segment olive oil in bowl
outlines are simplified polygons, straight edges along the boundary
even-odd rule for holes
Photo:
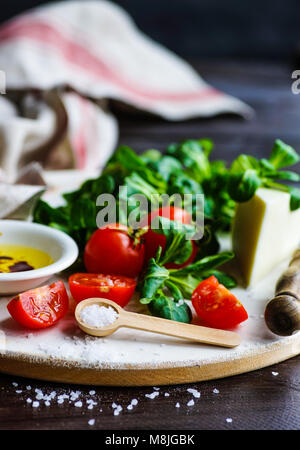
[[[52,258],[45,252],[41,250],[35,248],[23,246],[7,244],[2,244],[0,247],[0,273],[5,273],[20,272],[42,268],[47,266],[53,263]]]

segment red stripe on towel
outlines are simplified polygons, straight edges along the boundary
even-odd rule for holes
[[[87,48],[62,34],[62,32],[54,27],[41,21],[26,16],[3,25],[0,29],[0,43],[7,40],[22,39],[29,39],[52,46],[63,55],[64,59],[70,63],[76,65],[102,80],[106,80],[132,95],[146,100],[161,101],[187,102],[195,100],[205,100],[225,96],[222,92],[210,87],[188,92],[180,92],[176,93],[164,92],[153,90],[148,90],[144,87],[140,86],[123,79],[102,60],[90,52]]]

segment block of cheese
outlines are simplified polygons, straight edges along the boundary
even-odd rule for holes
[[[287,258],[291,256],[293,252],[300,244],[300,209],[294,211],[290,211],[290,194],[270,189],[259,188],[252,199],[247,202],[237,204],[232,233],[232,246],[241,275],[246,286],[253,285],[263,278],[277,265]]]

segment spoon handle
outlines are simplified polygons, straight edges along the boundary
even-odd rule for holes
[[[131,328],[165,335],[192,340],[198,342],[225,347],[234,347],[240,345],[240,338],[238,334],[233,332],[184,323],[155,317],[128,312],[122,312],[122,325]]]

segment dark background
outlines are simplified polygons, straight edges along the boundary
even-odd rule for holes
[[[144,32],[180,55],[188,59],[214,58],[221,57],[239,57],[273,59],[286,59],[291,57],[300,41],[300,5],[299,0],[186,0],[117,0],[114,2],[123,6],[132,16],[138,25]],[[10,0],[1,2],[0,17],[2,22],[27,9],[45,2],[37,0]]]

